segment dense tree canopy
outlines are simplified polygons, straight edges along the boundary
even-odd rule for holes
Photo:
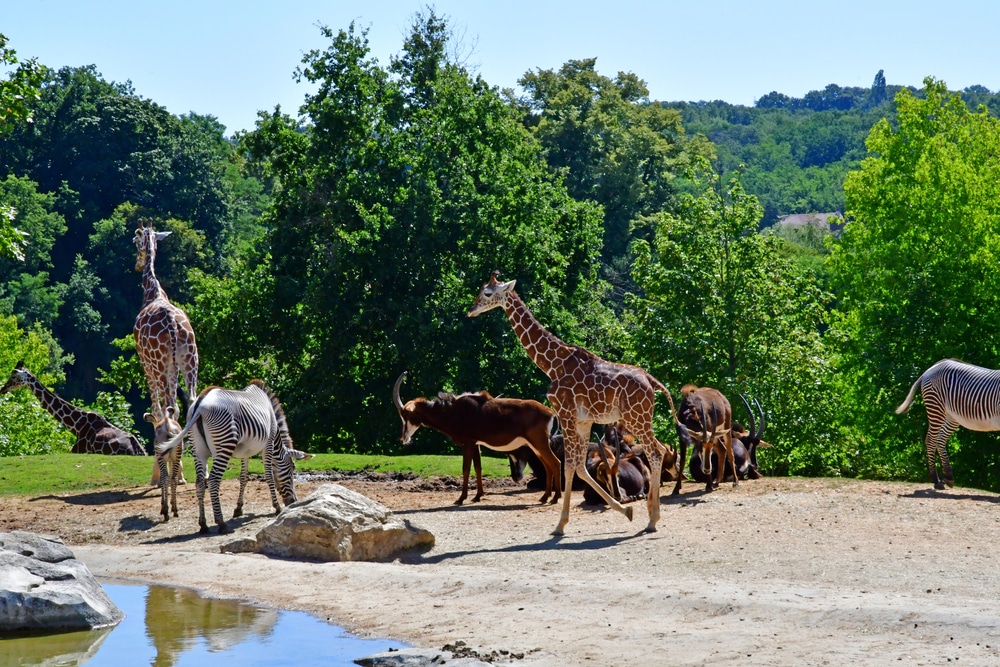
[[[811,278],[783,256],[783,239],[756,233],[761,215],[760,204],[735,181],[724,189],[708,188],[700,197],[687,196],[678,215],[663,213],[655,217],[655,242],[636,241],[635,278],[644,295],[632,299],[635,317],[632,339],[637,359],[675,390],[688,383],[718,388],[729,396],[737,419],[747,419],[738,397],[739,392],[758,398],[770,416],[772,439],[780,445],[760,456],[774,471],[817,474],[844,473],[848,467],[841,452],[836,451],[830,428],[836,405],[829,393],[832,369],[818,328],[826,321],[825,298]]]
[[[856,409],[850,416],[863,441],[868,473],[894,475],[922,469],[916,462],[926,421],[918,410],[905,419],[892,414],[916,378],[932,363],[948,356],[995,368],[1000,358],[1000,184],[1000,121],[986,111],[971,112],[958,94],[949,94],[943,82],[928,79],[920,96],[904,92],[897,97],[898,127],[882,120],[867,139],[870,155],[845,183],[850,221],[831,257],[835,290],[840,301],[836,332],[842,343],[842,389]],[[981,436],[960,435],[961,451],[953,458],[958,479],[963,483],[995,484],[998,459],[994,442],[983,448]],[[905,450],[897,433],[902,429],[910,446]]]
[[[448,58],[446,25],[434,13],[418,16],[401,54],[386,68],[370,58],[365,31],[323,29],[331,45],[307,54],[298,75],[316,86],[300,110],[308,123],[303,127],[278,112],[263,117],[243,143],[274,185],[274,205],[265,218],[270,228],[268,261],[271,275],[247,279],[270,293],[259,302],[268,310],[269,336],[252,336],[263,346],[251,355],[271,359],[293,423],[321,445],[352,449],[387,445],[398,430],[390,393],[396,374],[410,370],[409,391],[432,395],[441,390],[479,390],[540,397],[544,384],[501,317],[469,320],[464,316],[479,288],[495,268],[520,281],[532,306],[565,337],[587,343],[602,340],[604,313],[596,270],[600,241],[599,209],[573,199],[547,170],[540,150],[498,91]]]

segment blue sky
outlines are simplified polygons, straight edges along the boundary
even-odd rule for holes
[[[431,5],[450,21],[468,65],[493,86],[512,87],[526,70],[557,68],[570,59],[597,57],[597,71],[612,78],[619,70],[631,71],[647,82],[652,100],[719,100],[748,105],[773,90],[796,97],[831,84],[869,87],[877,71],[883,68],[888,83],[920,86],[925,75],[942,79],[954,90],[980,83],[993,91],[1000,89],[1000,3],[970,0],[889,2],[845,0],[836,2],[695,0],[646,2],[577,0],[573,2],[440,0]],[[352,22],[368,29],[372,53],[384,66],[400,49],[413,14],[427,4],[416,0],[240,0],[22,0],[6,3],[0,17],[0,30],[21,58],[35,57],[50,67],[95,65],[107,80],[132,83],[136,92],[178,114],[193,111],[217,116],[230,132],[252,128],[258,110],[282,109],[294,115],[308,89],[291,78],[305,51],[326,46],[317,25],[344,29]]]

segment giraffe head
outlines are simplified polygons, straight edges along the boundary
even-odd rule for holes
[[[136,272],[142,272],[145,268],[148,257],[155,257],[156,246],[158,242],[169,236],[172,232],[157,232],[153,229],[151,220],[144,221],[140,220],[134,236],[134,243],[137,249],[137,257],[135,267]]]
[[[516,280],[503,283],[498,282],[499,270],[493,272],[489,280],[482,288],[471,309],[467,314],[468,317],[474,317],[482,313],[497,307],[502,307],[515,286]]]
[[[0,394],[4,394],[22,387],[27,386],[33,377],[29,371],[24,366],[23,361],[19,361],[5,385],[0,390]]]

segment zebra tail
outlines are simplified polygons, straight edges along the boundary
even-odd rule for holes
[[[904,401],[895,411],[896,414],[901,414],[907,411],[913,402],[917,388],[920,385],[923,375],[922,373],[912,385],[908,394]]]
[[[190,407],[187,422],[181,432],[171,439],[163,443],[158,444],[155,448],[156,455],[160,456],[173,449],[178,446],[191,431],[196,423],[200,420],[200,409],[202,400],[208,393],[217,388],[213,386],[205,388],[198,397],[193,406]]]
[[[157,456],[161,456],[166,453],[172,450],[182,443],[185,437],[191,430],[194,425],[198,420],[197,414],[190,419],[182,430],[175,436],[171,439],[165,442],[157,444],[155,448],[155,452]]]

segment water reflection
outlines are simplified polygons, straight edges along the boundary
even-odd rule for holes
[[[71,667],[90,662],[114,627],[108,627],[100,630],[70,632],[53,635],[22,637],[15,639],[7,639],[0,641],[0,665],[14,667],[46,667],[50,666]]]
[[[259,642],[271,635],[279,615],[278,610],[253,606],[235,601],[205,598],[192,590],[151,585],[146,596],[145,613],[146,633],[156,650],[156,658],[151,664],[155,667],[174,667],[180,654],[190,650],[203,640],[208,652],[222,652],[252,638]]]
[[[153,667],[200,667],[219,664],[238,664],[242,667],[273,667],[277,665],[353,665],[356,658],[404,645],[396,641],[360,639],[304,613],[276,610],[237,601],[202,598],[196,591],[159,586],[141,586],[104,583],[104,589],[127,616],[118,626],[97,631],[0,640],[0,667],[135,667],[145,665]]]

